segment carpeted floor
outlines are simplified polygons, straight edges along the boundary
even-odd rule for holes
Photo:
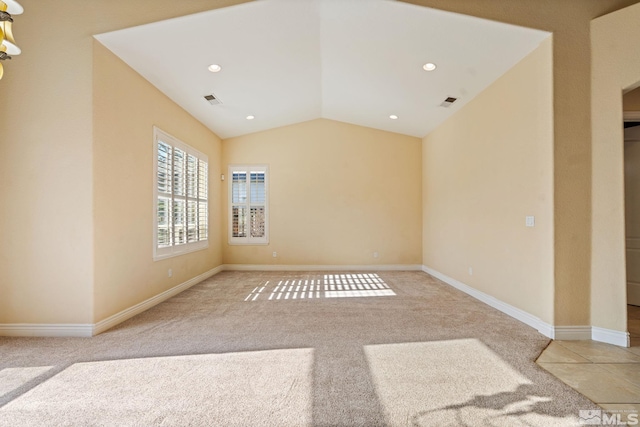
[[[579,411],[599,408],[533,363],[549,340],[528,327],[421,272],[340,273],[224,272],[95,338],[0,338],[0,426],[431,426],[579,426]]]

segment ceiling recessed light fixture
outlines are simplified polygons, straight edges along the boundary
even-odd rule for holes
[[[245,118],[248,120],[252,120],[255,119],[255,116],[251,115],[249,115]]]
[[[397,115],[393,114],[388,117],[393,120],[397,120],[399,117]]]
[[[209,64],[208,70],[213,73],[217,73],[217,72],[221,71],[221,66],[217,64],[211,64],[210,66]]]
[[[436,64],[430,62],[423,65],[423,69],[426,71],[432,71],[436,69],[437,68]]]

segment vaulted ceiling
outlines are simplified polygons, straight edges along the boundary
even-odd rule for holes
[[[223,139],[318,118],[326,118],[418,137],[426,135],[539,45],[549,33],[389,0],[262,0],[98,35],[97,39],[160,90]],[[449,108],[440,105],[447,97],[458,98]],[[203,97],[214,94],[221,104],[213,105]],[[426,72],[422,66],[427,63],[436,63],[436,70]],[[222,69],[214,74],[207,69],[210,64],[218,64]]]

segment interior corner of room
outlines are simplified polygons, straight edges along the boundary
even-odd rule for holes
[[[494,20],[535,28],[542,35],[516,63],[470,99],[460,96],[463,104],[435,128],[421,134],[395,131],[387,113],[381,126],[348,123],[337,116],[314,113],[299,121],[253,131],[261,116],[247,112],[240,117],[247,133],[222,137],[119,57],[101,35],[124,28],[132,36],[147,24],[175,17],[161,7],[140,17],[144,2],[126,7],[130,13],[104,21],[82,18],[96,13],[87,4],[67,17],[74,24],[55,29],[75,54],[51,64],[40,28],[51,28],[48,5],[31,5],[19,22],[23,55],[5,66],[2,84],[0,175],[7,184],[0,187],[0,240],[0,333],[7,335],[94,335],[220,271],[236,269],[405,269],[425,271],[526,323],[551,338],[596,339],[625,346],[630,341],[626,307],[636,293],[637,280],[634,184],[635,142],[622,143],[622,88],[637,87],[640,58],[628,54],[639,30],[628,24],[640,15],[640,6],[618,0],[615,7],[583,10],[575,32],[565,31],[564,25],[521,14]],[[151,137],[154,125],[194,147],[209,158],[209,243],[205,249],[172,258],[152,259],[153,155]],[[229,244],[229,186],[219,178],[234,164],[269,165],[269,240],[261,245]],[[481,11],[429,0],[412,2],[446,11],[490,18]],[[623,96],[627,118],[639,110],[636,89]],[[240,14],[249,3],[225,1],[231,12]],[[209,13],[208,6],[190,5],[185,13]],[[465,70],[466,78],[473,79],[478,70]],[[63,1],[60,11],[72,7]]]

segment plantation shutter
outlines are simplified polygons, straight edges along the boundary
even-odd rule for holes
[[[172,174],[172,147],[163,142],[158,142],[157,188],[157,248],[164,248],[172,246],[173,242],[172,211],[171,207],[172,201],[172,182],[171,178]]]
[[[200,249],[208,246],[208,166],[206,156],[156,128],[155,133],[157,161],[156,168],[155,234],[154,259],[158,259]]]
[[[263,238],[265,235],[265,205],[266,199],[265,176],[265,171],[250,171],[250,236],[253,238]]]
[[[241,244],[268,244],[267,221],[267,166],[253,166],[249,167],[231,166],[229,173],[231,178],[230,183],[230,243]]]

